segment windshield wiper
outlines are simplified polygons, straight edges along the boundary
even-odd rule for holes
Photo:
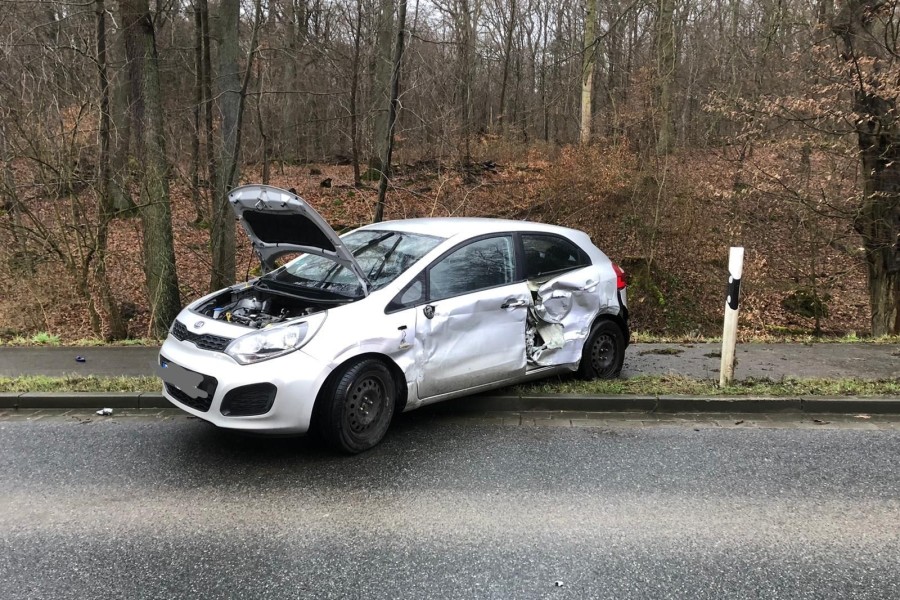
[[[377,281],[381,274],[390,257],[396,249],[403,238],[401,234],[390,248],[384,255],[376,273],[373,275],[370,273],[369,277],[370,281],[374,282]]]
[[[386,232],[386,233],[371,240],[367,242],[358,248],[352,251],[353,256],[357,256],[366,250],[370,248],[395,235],[395,232]]]

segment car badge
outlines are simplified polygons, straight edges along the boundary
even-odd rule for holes
[[[203,327],[205,323],[204,321],[196,321],[193,326],[195,329],[199,329]]]

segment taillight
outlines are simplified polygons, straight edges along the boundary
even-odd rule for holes
[[[612,263],[612,266],[616,275],[617,281],[617,289],[620,290],[626,288],[627,284],[626,276],[624,271],[620,267],[614,263]]]

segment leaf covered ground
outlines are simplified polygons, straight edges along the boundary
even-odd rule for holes
[[[435,216],[490,216],[555,223],[586,230],[597,245],[630,274],[629,298],[634,330],[653,336],[689,338],[720,335],[729,245],[746,247],[742,293],[741,338],[811,335],[818,315],[821,332],[833,336],[865,336],[869,328],[865,270],[858,241],[842,208],[852,208],[853,181],[837,182],[846,205],[832,212],[817,209],[795,193],[786,195],[779,190],[798,186],[787,180],[756,179],[719,153],[685,153],[673,158],[663,168],[649,168],[625,147],[596,147],[506,156],[487,147],[479,154],[500,157],[464,165],[434,161],[400,162],[386,205],[387,219]],[[0,341],[28,340],[45,333],[65,342],[93,338],[84,298],[76,292],[74,281],[53,257],[35,248],[36,272],[26,276],[19,270],[8,240],[0,239],[6,248],[0,274],[5,279],[0,300]],[[340,232],[372,221],[377,184],[353,188],[351,166],[327,164],[271,164],[271,185],[297,190]],[[109,272],[132,338],[149,338],[149,311],[144,284],[140,220],[134,216],[115,220],[111,234]],[[210,261],[207,211],[197,212],[187,187],[175,180],[172,185],[173,223],[181,300],[184,304],[208,292]],[[238,228],[237,280],[251,278],[256,264],[242,231]],[[44,201],[40,208],[63,232],[66,219],[52,220],[49,215],[66,214],[64,198]],[[783,165],[791,147],[757,151],[757,162]],[[261,180],[257,168],[244,168],[242,184]],[[70,252],[80,251],[73,240]]]

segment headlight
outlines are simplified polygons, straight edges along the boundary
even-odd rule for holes
[[[249,364],[269,359],[289,353],[301,347],[312,335],[309,323],[305,321],[297,324],[267,328],[245,335],[234,340],[226,347],[225,353],[241,364]]]

